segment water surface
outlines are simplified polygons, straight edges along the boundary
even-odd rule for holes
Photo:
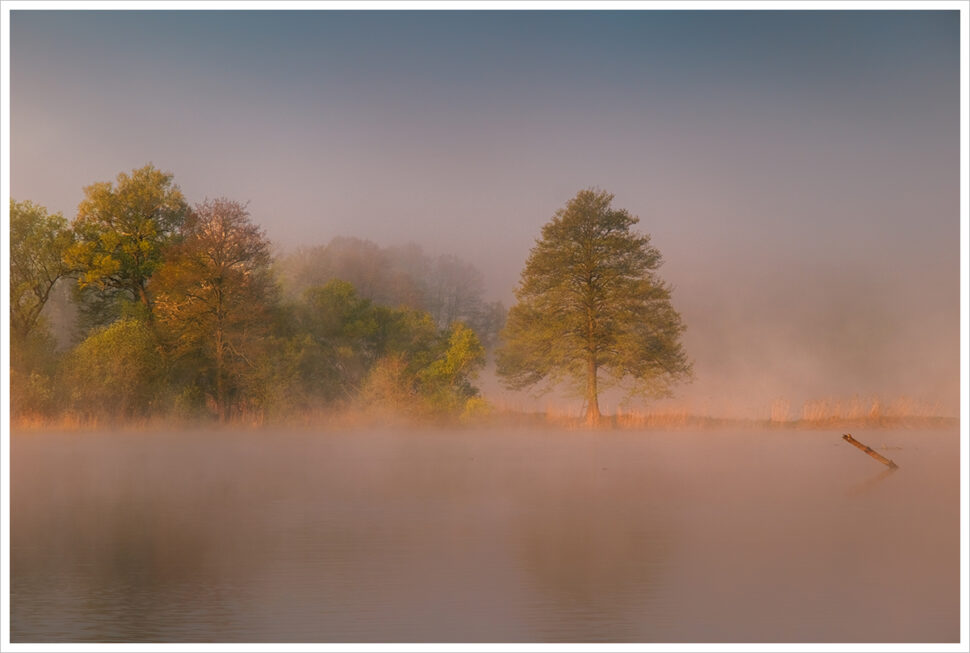
[[[343,433],[249,432],[14,434],[11,439],[11,635],[13,642],[439,642],[954,642],[959,641],[959,434],[954,430],[856,431],[852,435],[900,464],[894,473],[841,440],[839,431],[572,432],[509,430]]]

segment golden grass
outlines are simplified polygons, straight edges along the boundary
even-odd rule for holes
[[[75,431],[96,430],[99,426],[98,420],[86,420],[75,414],[65,414],[52,416],[30,413],[32,414],[19,414],[13,417],[10,422],[11,430],[21,432],[44,431]]]
[[[899,397],[889,400],[874,396],[853,396],[848,398],[829,398],[806,401],[799,407],[787,398],[777,398],[767,405],[762,414],[745,417],[712,415],[706,412],[695,412],[689,404],[675,405],[668,403],[653,409],[617,409],[615,415],[604,415],[599,425],[606,428],[670,430],[724,428],[794,428],[806,429],[846,427],[885,428],[921,428],[950,427],[958,424],[958,418],[942,416],[939,403],[925,402],[909,397]],[[559,407],[547,407],[544,412],[525,412],[509,406],[498,406],[495,414],[504,416],[505,423],[542,423],[568,429],[580,429],[589,428],[579,407],[570,410]]]
[[[494,427],[540,427],[572,430],[589,428],[580,405],[549,404],[542,410],[526,410],[522,405],[493,403],[479,413],[449,419],[409,414],[378,407],[337,409],[320,407],[272,417],[255,412],[238,415],[227,425],[204,420],[187,420],[163,416],[112,421],[70,413],[49,416],[38,414],[17,414],[11,421],[11,429],[16,432],[71,431],[86,432],[120,428],[129,431],[207,427],[240,429],[283,428],[335,430],[357,430],[388,426],[423,427],[489,426]],[[948,427],[958,424],[958,418],[940,416],[940,405],[903,396],[888,400],[875,396],[846,398],[827,398],[807,401],[794,410],[791,400],[779,398],[766,405],[762,414],[746,417],[712,415],[697,411],[689,404],[670,404],[644,409],[617,409],[615,414],[603,416],[599,427],[620,429],[671,430],[730,428],[921,428]]]
[[[855,396],[847,400],[833,399],[824,399],[805,402],[802,408],[801,420],[809,422],[839,420],[868,420],[918,418],[934,417],[939,415],[939,404],[923,402],[907,397],[900,397],[887,402],[877,397],[864,398]]]

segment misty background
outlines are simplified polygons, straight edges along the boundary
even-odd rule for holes
[[[779,398],[792,404],[829,397],[902,396],[936,405],[941,416],[959,413],[959,14],[955,11],[642,11],[280,12],[14,11],[10,19],[11,194],[17,200],[31,200],[72,219],[85,186],[150,163],[174,175],[190,203],[221,195],[243,202],[281,252],[353,235],[387,247],[415,242],[431,254],[455,254],[483,271],[487,298],[511,305],[520,270],[541,226],[580,189],[595,186],[616,194],[614,205],[637,215],[666,260],[660,275],[674,286],[673,301],[688,326],[683,343],[695,366],[696,381],[681,388],[675,401],[699,411],[728,416],[763,416]],[[487,397],[528,405],[528,396],[506,393],[488,377],[481,384]]]

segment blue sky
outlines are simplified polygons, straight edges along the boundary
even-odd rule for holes
[[[690,400],[762,406],[773,398],[876,392],[938,399],[956,412],[959,368],[959,15],[952,11],[328,12],[15,11],[11,12],[11,186],[13,198],[33,200],[72,217],[84,186],[150,162],[173,173],[191,202],[218,195],[249,202],[253,216],[280,247],[324,243],[335,235],[355,235],[388,245],[414,241],[433,253],[456,253],[483,269],[491,296],[509,302],[523,262],[542,224],[579,189],[595,185],[616,193],[616,204],[634,212],[666,257],[662,275],[676,286],[674,298],[688,324],[687,344],[699,379],[681,394]]]

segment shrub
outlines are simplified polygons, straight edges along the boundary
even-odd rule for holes
[[[156,339],[146,324],[138,320],[124,319],[94,332],[72,351],[65,364],[64,381],[70,392],[70,404],[75,411],[86,417],[125,418],[146,416],[162,390],[163,366]]]

